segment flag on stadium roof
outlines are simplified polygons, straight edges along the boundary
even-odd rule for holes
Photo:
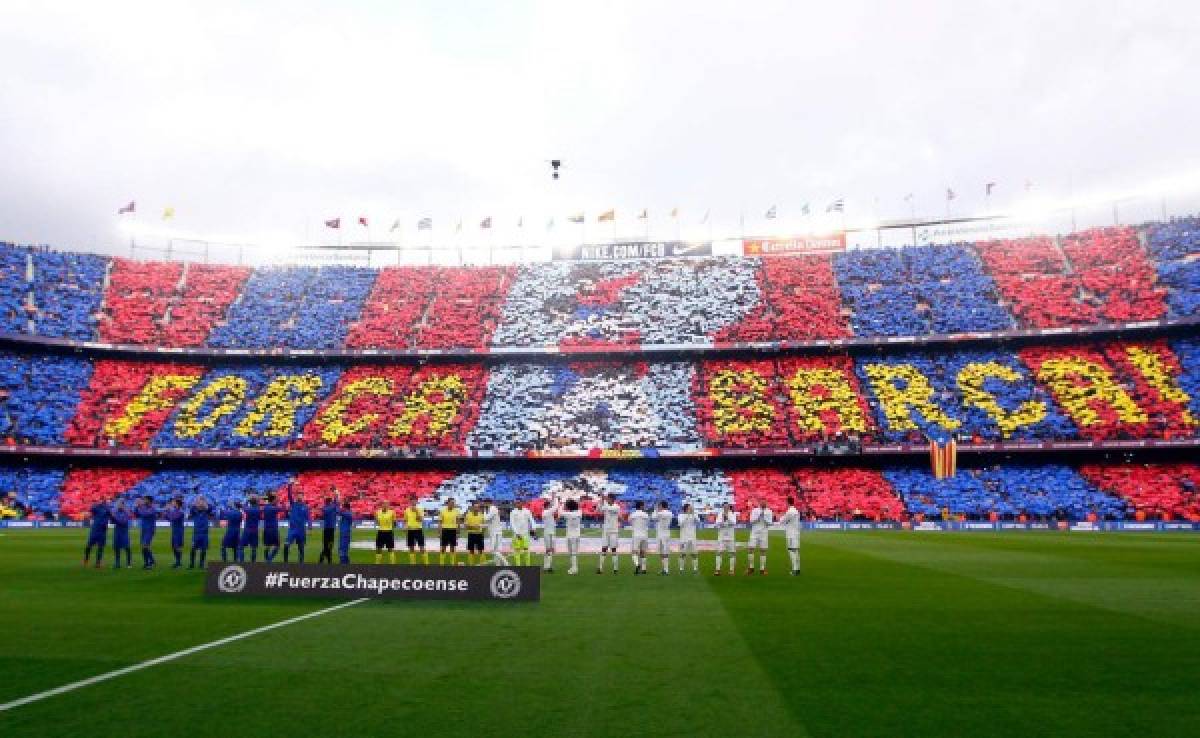
[[[330,219],[324,221],[325,226],[329,228],[336,229],[340,229],[340,217],[336,218]]]
[[[365,216],[359,216],[357,220],[358,224],[364,227],[369,227],[368,222],[368,218]]]
[[[579,213],[568,216],[568,221],[572,223],[581,224],[585,222],[585,217],[583,213]]]
[[[554,228],[555,222],[553,217],[550,217],[547,222],[546,226],[546,230],[551,230]]]
[[[480,221],[480,229],[490,229],[492,226],[492,220],[491,216],[487,216]]]
[[[992,192],[996,185],[996,182],[988,182],[985,186],[985,196],[991,196]]]
[[[118,209],[118,215],[122,214],[133,213],[136,211],[136,202],[131,200],[128,204]]]
[[[946,200],[948,201],[956,199],[956,194],[954,190],[950,188],[947,188],[946,193]]]
[[[426,217],[420,219],[417,224],[417,230],[430,230],[432,227],[432,220],[430,217]]]
[[[904,198],[903,198],[905,202],[911,202],[913,198],[913,193],[909,192],[911,193],[906,194]]]
[[[844,212],[844,198],[838,198],[830,203],[826,208],[826,212]]]
[[[168,220],[174,218],[175,214],[175,210],[173,206],[166,206],[163,211],[162,218],[164,220]]]
[[[774,204],[766,211],[765,216],[766,219],[775,219],[777,216],[777,208]]]
[[[677,218],[679,214],[679,209],[680,208],[677,207],[670,209],[669,214],[671,218]]]
[[[597,218],[597,222],[611,222],[615,220],[615,209],[611,209],[607,211],[600,214]]]
[[[519,216],[517,224],[518,229],[519,228],[523,228],[523,216]]]
[[[1025,191],[1028,192],[1032,189],[1034,183],[1030,180],[1028,178],[1025,182],[1024,187]]]
[[[398,217],[393,223],[388,232],[393,232],[401,227],[401,221]]]
[[[811,214],[810,206],[808,202],[806,202],[801,206],[801,211],[802,215],[807,216]]]
[[[462,222],[461,218],[457,221],[455,229],[456,232],[461,232],[462,230]]]
[[[702,224],[707,223],[709,219],[711,211],[710,210],[706,210],[700,222]]]
[[[643,208],[636,218],[644,220],[648,218],[648,210],[645,208]]]

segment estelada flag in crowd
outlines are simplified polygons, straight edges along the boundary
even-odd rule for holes
[[[942,479],[955,476],[957,468],[957,443],[953,438],[941,444],[930,438],[929,449],[933,474],[936,479]]]

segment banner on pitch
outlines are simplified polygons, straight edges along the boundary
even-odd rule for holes
[[[205,595],[219,597],[305,597],[343,599],[373,598],[423,600],[540,601],[540,567],[524,566],[343,565],[339,566],[274,563],[237,563],[209,562],[206,572]]]
[[[621,261],[628,260],[710,256],[712,252],[712,242],[659,241],[641,241],[637,242],[622,242],[602,244],[590,244],[559,247],[554,250],[554,259],[570,261]]]
[[[837,232],[832,234],[778,239],[743,239],[743,253],[747,256],[758,256],[780,254],[826,253],[845,251],[846,247],[846,236],[844,232]]]

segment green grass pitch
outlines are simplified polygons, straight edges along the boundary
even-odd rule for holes
[[[1187,736],[1200,735],[1200,538],[1182,534],[823,532],[805,536],[803,577],[789,577],[781,537],[773,541],[770,577],[712,576],[712,555],[703,557],[702,576],[634,577],[626,556],[619,576],[594,574],[594,557],[585,557],[582,575],[546,575],[540,604],[368,602],[0,713],[0,735],[340,736],[344,735],[585,736]],[[315,600],[206,601],[196,571],[85,570],[78,565],[85,531],[9,531],[0,533],[0,703],[331,605]],[[355,561],[370,562],[372,553],[355,551]],[[170,559],[160,534],[159,561]]]

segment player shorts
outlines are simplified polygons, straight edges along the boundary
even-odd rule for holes
[[[636,536],[632,538],[631,545],[631,553],[638,553],[647,547],[648,539],[645,537]]]
[[[467,538],[467,548],[469,553],[482,553],[484,550],[484,535],[481,533],[468,533]]]
[[[443,547],[456,547],[458,542],[458,529],[442,529],[440,533],[440,545]]]
[[[799,548],[800,542],[800,538],[798,534],[792,533],[788,533],[786,537],[786,545],[789,550],[794,550]]]
[[[406,539],[407,547],[411,549],[414,548],[419,548],[424,549],[425,545],[424,529],[408,529]]]
[[[493,552],[499,552],[502,546],[503,538],[503,532],[497,532],[488,533],[489,544]]]
[[[601,535],[601,546],[615,551],[618,547],[619,541],[619,531],[614,531],[604,530]]]
[[[275,529],[264,529],[263,534],[263,545],[266,547],[278,547],[280,544],[279,532],[277,528]]]
[[[680,538],[680,552],[695,553],[697,549],[697,543],[695,538]]]
[[[259,535],[257,531],[244,531],[241,536],[240,545],[243,546],[257,547],[259,544]]]
[[[768,531],[764,530],[760,531],[752,531],[750,533],[748,546],[751,548],[768,548]]]
[[[394,550],[395,545],[394,534],[394,530],[377,530],[376,535],[375,546],[376,550],[381,550],[385,549],[390,551]]]
[[[580,540],[580,536],[569,536],[566,538],[567,544],[567,549],[569,554],[573,555],[577,554],[579,550]]]
[[[553,552],[555,548],[555,542],[556,536],[549,534],[543,534],[543,538],[544,548],[547,552]]]
[[[155,531],[151,529],[149,530],[144,530],[140,532],[140,543],[143,547],[152,545]]]
[[[171,532],[171,546],[174,548],[178,548],[184,546],[184,533],[182,529],[177,531],[173,529]]]
[[[306,542],[306,530],[302,527],[295,527],[293,528],[289,528],[286,539],[286,543],[290,545],[294,543],[298,544]]]
[[[658,554],[664,555],[669,553],[671,540],[670,538],[660,538],[656,538]]]
[[[90,532],[86,544],[88,546],[103,546],[106,544],[107,536],[107,532]]]
[[[209,537],[206,535],[202,536],[194,536],[191,545],[193,549],[200,550],[207,550],[209,547]]]
[[[736,541],[732,534],[728,535],[719,535],[717,543],[717,547],[719,551],[725,551],[732,552],[736,550]]]

